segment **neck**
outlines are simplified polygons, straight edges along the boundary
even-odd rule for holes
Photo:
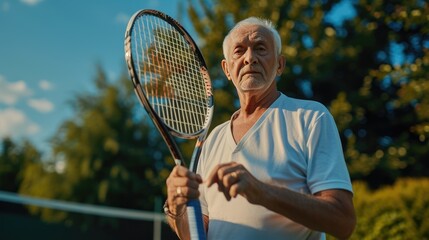
[[[259,117],[265,110],[269,108],[274,101],[280,96],[280,93],[276,90],[274,91],[267,91],[264,95],[258,96],[253,95],[249,94],[242,94],[240,97],[240,103],[241,109],[240,107],[239,117],[243,119],[247,119],[255,117]]]
[[[240,103],[240,115],[250,115],[261,110],[264,111],[278,98],[280,94],[277,90],[276,85],[273,83],[268,89],[261,94],[257,91],[253,92],[252,91],[246,92],[238,92]]]

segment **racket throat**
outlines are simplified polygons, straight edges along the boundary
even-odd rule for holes
[[[179,159],[174,159],[176,165],[180,166],[182,163],[183,162]]]

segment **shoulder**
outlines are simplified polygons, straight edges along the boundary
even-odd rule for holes
[[[282,111],[284,115],[289,115],[293,118],[308,121],[316,120],[322,117],[333,118],[326,106],[319,102],[312,100],[299,99],[295,98],[289,97],[283,94],[281,94],[280,100],[277,107],[279,111]]]
[[[300,99],[289,97],[285,94],[281,94],[280,98],[281,102],[281,107],[286,110],[293,111],[301,111],[320,112],[329,112],[327,108],[322,103],[312,100]]]

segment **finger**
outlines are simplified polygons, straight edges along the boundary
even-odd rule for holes
[[[194,181],[189,183],[192,183],[187,185],[185,184],[177,186],[169,186],[167,189],[167,200],[170,206],[171,205],[179,205],[185,203],[190,199],[197,199],[200,195],[198,185],[199,184]]]
[[[229,194],[232,197],[230,198],[235,198],[241,193],[242,185],[243,184],[237,183],[235,184],[230,187]]]
[[[188,198],[184,197],[177,197],[174,199],[174,203],[170,205],[170,204],[169,202],[169,206],[172,206],[173,209],[181,208],[181,206],[186,205],[188,201]]]
[[[230,188],[231,186],[239,181],[239,177],[238,176],[237,171],[232,171],[234,172],[230,172],[223,177],[222,180],[223,185],[227,188]]]
[[[218,191],[223,193],[225,197],[228,201],[232,198],[229,194],[229,188],[225,186],[224,181],[224,176],[229,173],[229,167],[232,163],[228,163],[226,164],[220,164],[215,167],[214,168],[210,173],[208,178],[206,180],[208,188],[209,187],[213,185],[215,183],[217,183],[218,187]]]
[[[176,190],[169,189],[170,192],[167,201],[168,201],[169,209],[173,214],[178,212],[182,212],[184,210],[177,210],[183,208],[189,200],[198,198],[200,194],[198,190],[196,189],[185,187],[178,187],[174,189]]]
[[[176,166],[173,170],[175,176],[181,177],[185,177],[196,181],[200,183],[202,183],[202,179],[200,175],[193,172],[186,168],[187,167],[181,166]]]
[[[227,170],[231,164],[236,164],[234,163],[225,163],[223,164],[219,164],[212,169],[206,180],[207,186],[209,187],[215,183],[216,183],[221,179],[222,179]]]
[[[170,176],[177,176],[177,172],[178,170],[181,166],[180,165],[176,165],[172,170],[170,173]]]
[[[196,177],[194,178],[197,182],[201,184],[203,181],[201,175],[197,174],[193,175]]]
[[[180,208],[188,202],[189,200],[198,198],[200,194],[197,190],[189,188],[184,187],[180,187],[180,193],[177,189],[173,190],[170,190],[167,200],[170,207],[175,210],[175,209]]]
[[[176,188],[179,186],[186,187],[195,188],[193,189],[198,189],[200,184],[201,184],[200,182],[189,178],[183,177],[175,177],[170,180],[170,182],[167,187]]]
[[[191,172],[186,167],[178,165],[174,167],[172,173],[174,173],[175,176],[186,177],[189,173],[187,172]]]
[[[231,198],[229,194],[229,189],[224,186],[222,182],[223,181],[218,181],[220,182],[217,182],[218,187],[218,191],[223,193],[226,199],[229,201]]]
[[[200,193],[198,189],[186,187],[177,187],[174,195],[176,195],[173,197],[179,197],[191,199],[194,199],[199,197]]]
[[[236,198],[236,194],[235,189],[238,184],[239,180],[239,178],[237,174],[237,172],[233,171],[223,176],[222,181],[221,180],[224,189],[223,190],[225,196],[228,201],[232,198]]]
[[[208,187],[209,187],[213,185],[214,183],[218,182],[219,178],[218,180],[218,171],[221,166],[222,165],[216,165],[218,166],[214,167],[206,179],[207,188]]]
[[[230,168],[230,166],[222,166],[218,171],[218,176],[217,174],[218,179],[218,183],[217,181],[219,191],[221,191],[224,195],[227,201],[231,200],[230,189],[231,186],[234,182],[235,184],[235,179],[232,175],[234,169]]]
[[[177,196],[181,196],[182,194],[182,187],[180,186],[179,185],[176,189],[176,194]]]

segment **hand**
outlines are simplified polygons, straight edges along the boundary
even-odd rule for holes
[[[209,187],[216,183],[217,183],[219,191],[223,193],[228,201],[240,195],[244,197],[251,203],[257,203],[258,197],[262,188],[263,190],[263,183],[258,180],[242,165],[238,163],[234,162],[229,162],[231,163],[219,164],[212,170],[207,179],[207,186]]]
[[[176,166],[172,171],[166,181],[167,189],[167,200],[170,212],[175,215],[179,215],[185,211],[185,206],[189,199],[194,199],[199,197],[199,192],[198,188],[202,181],[201,176],[193,172],[182,166]]]

